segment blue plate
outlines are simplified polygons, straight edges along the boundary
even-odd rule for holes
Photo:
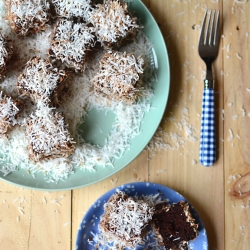
[[[160,194],[169,200],[169,203],[176,203],[182,200],[188,201],[179,193],[165,186],[149,182],[136,182],[119,186],[109,191],[100,197],[89,209],[85,215],[79,227],[77,236],[75,250],[94,250],[94,246],[89,243],[88,239],[92,237],[91,232],[98,235],[99,231],[98,226],[100,221],[100,217],[104,211],[103,206],[108,200],[118,189],[124,192],[130,196],[141,196]],[[208,250],[208,241],[206,231],[203,224],[201,219],[198,214],[189,202],[191,215],[194,217],[199,224],[199,234],[197,238],[189,243],[189,249],[196,250]],[[153,237],[149,237],[149,242],[148,243],[152,245]],[[138,250],[145,249],[145,245],[143,248],[139,246],[135,249]],[[101,249],[108,249],[107,247]],[[156,249],[154,248],[147,248],[150,249]]]

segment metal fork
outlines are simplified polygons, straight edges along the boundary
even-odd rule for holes
[[[216,160],[215,134],[214,109],[214,83],[212,69],[212,63],[216,58],[218,54],[219,44],[219,28],[220,12],[218,11],[216,15],[216,10],[207,10],[205,14],[202,26],[201,31],[199,42],[198,51],[201,58],[205,63],[207,68],[206,77],[204,81],[204,86],[202,104],[201,136],[200,137],[200,154],[199,158],[202,165],[207,166],[212,166]]]

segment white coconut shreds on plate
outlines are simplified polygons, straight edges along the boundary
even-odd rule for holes
[[[144,114],[150,110],[150,99],[153,95],[152,84],[155,80],[153,76],[153,66],[151,65],[152,59],[151,44],[142,31],[139,31],[136,41],[120,49],[129,53],[134,53],[135,57],[144,56],[149,63],[147,68],[144,73],[143,87],[140,91],[143,97],[141,101],[131,105],[127,105],[124,103],[111,101],[99,96],[95,96],[91,81],[98,70],[100,60],[104,51],[98,52],[88,63],[84,72],[80,74],[71,74],[67,80],[69,87],[66,93],[61,100],[61,105],[57,110],[63,113],[76,142],[76,149],[72,156],[66,159],[62,158],[52,160],[40,163],[33,163],[28,160],[27,141],[24,130],[27,116],[34,110],[34,105],[26,105],[18,121],[21,126],[15,128],[11,133],[8,139],[4,138],[0,138],[0,169],[6,175],[19,169],[24,169],[35,177],[36,173],[40,172],[44,173],[44,177],[47,182],[56,182],[67,179],[70,174],[74,173],[74,169],[78,167],[83,170],[94,171],[100,171],[95,169],[96,165],[106,167],[113,166],[114,159],[121,157],[130,145],[131,139],[141,132],[140,127]],[[11,66],[6,74],[6,78],[1,83],[1,89],[7,94],[17,95],[16,85],[18,76],[22,73],[24,64],[32,57],[36,56],[47,58],[48,52],[50,45],[50,36],[53,31],[53,26],[48,26],[44,32],[24,38],[20,38],[12,33],[5,18],[4,4],[0,0],[0,28],[3,34],[13,40],[17,60],[13,60]],[[106,112],[112,111],[115,115],[115,120],[113,123],[112,128],[102,147],[85,142],[78,128],[81,123],[86,119],[88,112],[93,109]]]

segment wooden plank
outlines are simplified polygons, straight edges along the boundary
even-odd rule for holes
[[[70,249],[71,225],[67,224],[71,219],[71,191],[50,193],[46,192],[34,191],[14,186],[5,182],[1,182],[0,199],[0,240],[1,244],[0,249],[7,249],[14,250],[18,249],[23,250],[25,249],[32,250],[37,248],[42,249]],[[53,201],[59,199],[56,203]]]
[[[79,189],[73,191],[72,214],[72,248],[73,250],[76,239],[78,229],[83,217],[86,212],[97,199],[102,195],[111,189],[123,184],[133,182],[144,181],[148,181],[148,151],[143,151],[138,157],[122,170],[108,178],[98,183]]]
[[[36,249],[39,244],[39,249],[58,249],[67,250],[71,249],[71,191],[52,192],[32,191],[31,200],[30,215],[31,219],[30,223],[29,240],[29,250]]]
[[[250,237],[250,230],[249,226],[250,216],[249,210],[250,188],[250,173],[249,169],[250,163],[250,156],[249,152],[250,144],[249,135],[250,117],[249,119],[250,106],[249,97],[250,99],[249,68],[250,57],[249,54],[249,41],[250,27],[248,17],[250,14],[250,2],[242,3],[224,1],[224,10],[226,14],[224,24],[224,51],[223,55],[224,63],[224,78],[225,98],[224,102],[225,110],[225,131],[224,135],[225,141],[225,209],[225,236],[226,240],[225,249],[250,249],[249,241]]]
[[[31,190],[21,189],[20,187],[14,186],[5,182],[1,181],[0,198],[0,235],[1,249],[8,249],[12,250],[19,249],[28,249],[28,244],[30,223],[31,219],[30,214],[30,205]]]
[[[158,23],[161,29],[166,42],[169,54],[171,73],[171,83],[169,101],[161,126],[165,134],[165,139],[167,150],[163,150],[158,153],[156,157],[152,157],[149,167],[150,176],[149,180],[168,186],[183,194],[194,206],[200,215],[206,227],[209,239],[210,249],[224,249],[224,216],[223,151],[223,143],[219,141],[219,137],[223,137],[223,121],[221,116],[221,112],[223,105],[223,84],[221,75],[222,65],[221,52],[214,66],[216,78],[216,104],[217,110],[216,114],[218,134],[217,138],[219,151],[218,154],[218,160],[214,167],[206,168],[200,165],[198,153],[199,151],[199,137],[200,125],[201,103],[205,65],[198,56],[197,47],[201,24],[203,19],[205,8],[221,8],[220,3],[216,3],[205,1],[169,1],[159,0],[150,2],[150,8]]]

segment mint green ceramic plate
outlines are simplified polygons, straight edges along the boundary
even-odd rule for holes
[[[105,168],[96,166],[97,171],[95,172],[82,171],[78,168],[73,175],[72,173],[66,181],[61,181],[58,183],[47,183],[44,178],[44,174],[37,174],[35,179],[24,170],[19,170],[4,177],[2,172],[0,172],[0,178],[10,183],[29,188],[55,191],[60,190],[73,189],[78,188],[92,184],[102,180],[110,176],[119,171],[131,162],[144,148],[148,143],[154,134],[162,118],[166,106],[169,93],[170,79],[170,74],[168,56],[164,40],[156,22],[151,14],[144,4],[139,0],[135,0],[129,4],[129,7],[133,12],[141,21],[144,27],[144,31],[153,45],[153,47],[157,60],[158,69],[157,70],[157,81],[154,85],[154,96],[151,100],[152,106],[153,107],[150,111],[146,113],[141,125],[142,132],[137,136],[131,140],[131,145],[130,149],[126,151],[124,155],[114,161],[114,167],[109,166]],[[98,117],[98,113],[96,112],[97,116],[91,116],[91,123],[97,120],[99,124],[101,119],[105,119],[101,123],[105,125],[104,130],[109,127],[110,122],[108,116],[104,116]]]

